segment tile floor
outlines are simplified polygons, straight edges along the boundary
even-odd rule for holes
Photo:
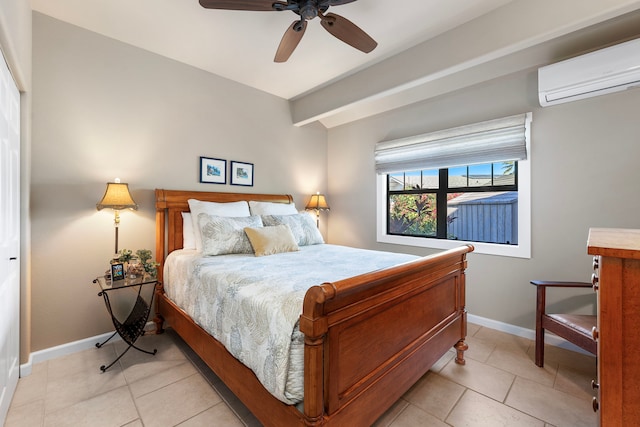
[[[55,359],[34,365],[31,376],[20,379],[4,427],[75,426],[180,427],[213,426],[259,426],[258,422],[174,334],[143,336],[139,342],[142,348],[158,347],[158,355],[151,356],[132,350],[106,373],[101,373],[97,367],[111,361],[124,346],[121,342]],[[452,426],[490,426],[589,427],[597,424],[591,405],[590,380],[595,377],[595,358],[554,347],[548,347],[544,369],[536,367],[533,361],[533,341],[487,328],[470,324],[465,367],[453,363],[454,352],[448,353],[376,423],[375,427]]]

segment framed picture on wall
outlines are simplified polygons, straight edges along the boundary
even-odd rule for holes
[[[206,157],[200,157],[200,182],[203,183],[226,184],[226,160]]]
[[[253,186],[253,179],[254,165],[250,163],[231,161],[230,181],[231,185]]]

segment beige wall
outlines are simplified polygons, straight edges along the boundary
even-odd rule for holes
[[[532,258],[528,260],[476,254],[470,254],[467,281],[467,308],[471,314],[527,328],[534,328],[535,291],[530,279],[590,281],[590,258],[586,253],[586,240],[589,227],[617,227],[640,228],[640,199],[637,195],[637,184],[640,180],[640,169],[637,165],[640,154],[640,89],[590,99],[542,109],[538,106],[536,70],[499,79],[415,105],[332,129],[329,133],[329,193],[332,206],[329,238],[334,243],[377,249],[427,254],[430,250],[375,243],[375,176],[373,160],[374,144],[379,141],[403,137],[528,111],[533,111],[531,154],[532,174]],[[583,311],[591,311],[596,297],[589,291],[572,302],[567,300],[569,292],[550,299],[560,308]]]
[[[326,190],[326,130],[320,126],[292,127],[287,101],[64,23],[37,13],[33,13],[34,77],[32,188],[33,300],[33,351],[96,335],[113,329],[91,280],[105,268],[113,250],[113,211],[96,212],[95,205],[103,194],[106,182],[118,177],[127,182],[140,209],[136,212],[121,213],[120,248],[154,248],[154,220],[153,189],[160,188],[235,192],[292,193],[299,209],[303,209],[311,193]],[[255,163],[253,188],[198,183],[199,155]]]

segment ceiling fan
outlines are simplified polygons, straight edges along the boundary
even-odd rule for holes
[[[327,31],[340,40],[365,53],[369,53],[377,46],[377,42],[355,24],[342,16],[332,13],[325,13],[330,6],[336,6],[353,2],[357,0],[289,0],[285,1],[265,0],[199,0],[200,5],[205,8],[214,9],[259,11],[283,11],[288,10],[292,11],[300,16],[286,31],[280,43],[274,59],[275,62],[286,62],[299,43],[306,29],[307,21],[314,19],[317,15],[321,19],[321,24]]]

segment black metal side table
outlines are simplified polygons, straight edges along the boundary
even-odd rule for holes
[[[115,332],[102,343],[96,343],[96,347],[100,348],[113,338],[117,334],[129,345],[113,362],[108,365],[102,365],[99,369],[103,372],[112,366],[132,347],[142,352],[152,355],[157,354],[157,349],[149,351],[140,348],[135,345],[136,340],[143,334],[152,306],[156,288],[159,283],[157,279],[148,275],[132,278],[128,278],[113,282],[103,276],[97,277],[93,282],[98,284],[100,288],[98,295],[103,297],[108,312],[115,328]]]

